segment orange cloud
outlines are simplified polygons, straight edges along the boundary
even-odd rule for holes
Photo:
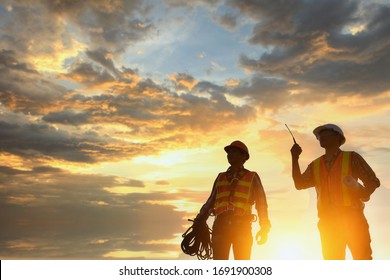
[[[170,76],[170,80],[174,82],[179,88],[181,87],[189,91],[191,91],[196,84],[198,83],[192,76],[182,73],[177,73]]]

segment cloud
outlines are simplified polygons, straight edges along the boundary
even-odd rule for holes
[[[234,30],[237,26],[237,16],[230,13],[226,13],[218,18],[219,23],[223,26],[229,30]]]
[[[183,73],[177,73],[173,75],[172,75],[170,79],[172,81],[176,84],[177,89],[180,90],[184,89],[188,91],[191,91],[194,86],[198,83],[193,77],[187,74]]]
[[[67,73],[58,75],[62,78],[85,85],[85,90],[70,90],[58,85],[26,63],[22,63],[17,60],[13,51],[3,51],[0,62],[4,65],[0,70],[4,74],[0,79],[0,101],[8,113],[0,114],[1,126],[11,128],[1,134],[2,151],[28,158],[36,157],[43,158],[47,157],[76,162],[95,163],[101,161],[149,154],[156,151],[169,148],[171,144],[180,141],[182,145],[188,145],[195,136],[217,128],[228,122],[232,125],[239,125],[255,117],[255,109],[247,105],[235,106],[225,98],[226,88],[206,81],[196,81],[192,76],[181,73],[172,76],[173,85],[158,84],[150,79],[139,76],[136,70],[124,67],[117,68],[108,51],[100,49],[94,51],[87,51],[86,56],[74,62]],[[13,112],[22,112],[27,114],[18,121],[12,118]],[[83,94],[89,89],[98,89],[102,93],[94,94]],[[176,90],[185,90],[183,94],[178,94]],[[19,83],[24,80],[24,85]],[[112,130],[108,135],[107,130]]]
[[[286,1],[226,1],[227,7],[234,9],[220,16],[220,24],[232,28],[237,25],[237,20],[248,17],[255,23],[249,42],[256,46],[265,47],[267,51],[263,53],[259,51],[259,57],[254,59],[253,54],[242,54],[239,62],[243,68],[251,71],[261,79],[284,79],[287,84],[295,83],[294,91],[304,93],[298,100],[324,101],[330,94],[345,96],[363,94],[380,95],[390,87],[385,70],[388,66],[388,43],[384,38],[388,38],[389,22],[389,5],[377,3],[370,5],[357,1]],[[89,40],[89,45],[85,52],[88,61],[75,59],[79,54],[73,52],[74,63],[68,72],[60,75],[89,87],[102,87],[108,89],[113,82],[122,81],[133,82],[134,73],[126,75],[125,68],[119,69],[115,66],[114,59],[130,45],[142,41],[154,32],[156,27],[151,18],[146,18],[160,3],[148,5],[140,1],[118,1],[107,3],[88,1],[81,3],[72,3],[65,1],[47,2],[34,5],[39,14],[28,13],[31,5],[15,2],[9,2],[13,5],[12,18],[8,12],[3,35],[3,49],[13,49],[21,62],[26,61],[33,62],[32,57],[37,54],[52,55],[59,53],[59,49],[54,49],[52,45],[61,45],[62,51],[67,48],[75,50],[75,41],[80,43]],[[196,1],[190,4],[179,1],[166,1],[167,6],[187,8],[199,5],[211,10],[222,6],[222,2],[215,1],[205,5],[206,1]],[[13,20],[24,17],[33,23],[29,25],[31,32],[15,32],[19,21]],[[268,107],[282,105],[278,100],[273,101],[269,99]],[[41,46],[47,41],[60,43],[47,46]],[[293,102],[287,89],[285,97]],[[42,39],[38,41],[31,38],[33,34]],[[39,69],[39,63],[35,62],[35,69]],[[352,33],[353,28],[361,31]],[[25,44],[14,44],[21,41]]]
[[[115,81],[115,78],[107,71],[102,68],[97,66],[90,63],[81,62],[74,64],[70,72],[62,76],[63,78],[67,78],[73,81],[89,86],[101,86],[106,83],[109,83]]]
[[[106,254],[114,250],[150,251],[154,250],[165,251],[178,250],[170,245],[150,241],[173,239],[175,234],[182,232],[183,213],[176,210],[171,206],[156,204],[156,201],[175,199],[175,195],[158,192],[147,194],[130,194],[126,195],[110,194],[103,189],[119,183],[122,179],[118,177],[89,174],[76,174],[63,170],[45,166],[39,166],[30,170],[22,170],[1,166],[0,171],[1,194],[0,203],[1,212],[0,223],[4,228],[0,234],[0,254],[2,258],[69,259],[101,259]],[[143,181],[131,180],[126,183],[143,185]],[[149,204],[148,200],[153,200],[155,204]]]
[[[96,62],[100,64],[105,68],[114,74],[117,74],[118,72],[116,68],[112,59],[112,54],[111,54],[108,52],[101,48],[100,49],[93,51],[89,51],[89,50],[86,52],[87,56]]]
[[[385,69],[389,68],[389,42],[383,38],[388,38],[390,8],[388,4],[371,4],[370,8],[362,1],[290,1],[288,5],[281,8],[279,1],[245,1],[229,1],[230,5],[239,9],[242,13],[247,14],[259,22],[253,29],[249,43],[269,47],[258,59],[243,54],[240,59],[240,63],[244,68],[256,72],[257,76],[264,77],[270,75],[296,85],[295,90],[316,93],[311,99],[318,101],[328,100],[328,96],[379,95],[388,91],[390,84]],[[362,25],[366,26],[359,32],[352,34],[351,26]],[[290,95],[286,91],[285,95],[288,100]],[[310,98],[308,93],[302,96]]]
[[[17,53],[23,57],[33,54],[38,56],[40,55],[55,54],[55,44],[48,44],[45,42],[56,42],[61,44],[66,42],[70,38],[65,34],[65,29],[59,20],[46,12],[38,1],[27,3],[19,3],[15,1],[8,1],[8,5],[13,8],[10,12],[5,14],[4,28],[1,31],[2,38],[1,49],[8,49],[12,47]],[[36,8],[35,12],[31,12],[32,7]],[[60,39],[63,34],[63,40]],[[21,28],[22,25],[26,28]]]
[[[251,0],[249,1],[229,0],[225,2],[232,7],[237,9],[244,15],[250,16],[254,20],[261,21],[279,29],[283,26],[283,29],[289,30],[289,21],[294,13],[297,12],[303,3],[303,1],[299,0],[295,0],[286,2],[282,0],[277,0],[272,2],[264,0],[256,1]],[[270,27],[269,25],[266,26]]]
[[[287,4],[282,1],[226,1],[228,5],[236,10],[227,15],[235,15],[237,20],[248,15],[255,23],[249,42],[256,46],[269,48],[257,59],[242,53],[240,60],[242,67],[254,71],[250,77],[237,82],[234,87],[222,86],[208,80],[200,80],[188,73],[167,74],[171,83],[162,83],[141,75],[138,70],[119,63],[118,49],[110,47],[109,43],[95,44],[95,41],[105,41],[105,31],[111,30],[114,37],[119,29],[128,30],[126,21],[128,17],[145,18],[153,7],[143,5],[141,1],[126,2],[118,1],[108,3],[55,1],[43,2],[35,7],[43,16],[55,22],[56,38],[64,38],[62,44],[72,42],[64,34],[81,40],[80,33],[92,40],[90,45],[76,56],[69,58],[64,69],[57,77],[77,84],[80,88],[72,90],[58,84],[25,56],[18,56],[29,47],[20,45],[20,49],[11,47],[5,40],[2,46],[7,47],[0,53],[0,101],[7,110],[29,114],[24,124],[17,123],[3,114],[0,118],[2,125],[13,127],[12,132],[3,133],[8,140],[12,138],[23,146],[8,144],[2,150],[24,156],[28,153],[43,155],[64,160],[87,162],[122,158],[142,154],[143,148],[154,146],[153,152],[172,145],[176,142],[185,145],[195,142],[191,140],[207,132],[223,129],[223,124],[238,125],[245,124],[265,109],[276,110],[292,104],[301,104],[354,95],[378,95],[388,90],[389,86],[387,77],[388,51],[386,37],[389,22],[386,17],[390,8],[383,4],[374,4],[369,10],[362,3],[354,1],[291,1]],[[31,6],[17,2],[13,3],[12,18],[8,12],[4,25],[8,27],[15,23],[13,18],[18,18],[27,13]],[[47,34],[50,30],[40,29],[42,22],[38,20],[30,28]],[[132,42],[132,38],[126,36],[122,43],[112,39],[113,44],[123,49],[121,44]],[[10,33],[4,27],[2,37],[17,39],[19,35]],[[353,34],[347,31],[353,26],[362,24],[366,27]],[[32,34],[22,33],[20,39],[27,44]],[[170,1],[168,6],[186,5],[181,1]],[[43,52],[49,55],[57,52],[50,49]],[[241,100],[232,104],[230,96]],[[219,1],[211,3],[213,8],[218,8]],[[31,56],[38,53],[33,46]],[[203,0],[191,5],[203,5]],[[32,141],[29,137],[36,138],[40,141]],[[29,15],[31,21],[36,17]]]
[[[54,105],[56,100],[61,99],[66,92],[65,88],[53,82],[37,71],[30,65],[16,59],[16,53],[12,50],[0,50],[0,102],[4,105],[16,111],[21,111],[27,113],[34,113],[39,111],[46,106]]]
[[[11,119],[13,114],[8,114],[3,114],[0,123],[0,143],[1,151],[23,157],[28,160],[36,159],[45,160],[49,160],[56,159],[64,161],[90,163],[95,163],[99,161],[113,160],[117,157],[131,157],[139,153],[142,149],[143,144],[126,143],[126,145],[121,145],[122,141],[116,140],[106,134],[100,135],[94,131],[88,130],[73,132],[58,129],[46,123],[29,121],[28,119],[21,117],[16,121]],[[149,152],[155,149],[149,148]]]
[[[167,181],[163,180],[159,180],[154,183],[157,185],[168,185],[171,184]]]
[[[84,124],[88,122],[88,114],[84,112],[80,113],[78,113],[70,109],[65,110],[57,112],[51,112],[46,115],[41,119],[49,123],[57,123],[75,125]]]
[[[195,0],[190,2],[183,0],[165,0],[166,4],[167,2],[168,7],[174,8],[183,7],[191,7],[199,5],[213,6],[222,1],[218,0]]]
[[[152,6],[144,5],[143,1],[126,1],[102,2],[88,1],[81,3],[65,1],[36,1],[32,3],[13,1],[7,1],[8,12],[2,14],[2,27],[0,33],[0,50],[12,50],[14,56],[21,63],[27,63],[36,70],[40,71],[56,72],[61,74],[68,64],[80,56],[85,49],[87,54],[96,64],[86,63],[75,64],[68,77],[86,85],[108,83],[114,79],[110,76],[117,74],[109,71],[114,69],[109,63],[108,54],[122,54],[129,45],[145,39],[148,33],[153,31],[153,27],[145,18]],[[14,76],[8,77],[2,74],[4,78],[16,80],[21,76],[13,72]],[[105,53],[101,49],[110,51]]]
[[[177,244],[171,243],[183,229],[186,203],[199,203],[208,197],[209,193],[179,189],[174,175],[160,175],[169,168],[142,171],[142,178],[150,177],[153,187],[141,179],[103,175],[107,172],[120,173],[124,170],[101,170],[101,174],[81,174],[71,172],[74,167],[97,168],[102,162],[124,169],[117,161],[130,161],[139,156],[158,156],[166,151],[204,147],[237,136],[264,140],[258,148],[268,156],[276,158],[275,165],[281,164],[286,175],[290,165],[288,154],[280,155],[282,145],[288,151],[292,141],[279,118],[303,125],[298,127],[291,126],[297,139],[307,148],[302,160],[309,161],[315,152],[313,136],[308,128],[320,119],[348,120],[364,141],[374,132],[379,133],[375,140],[360,146],[385,160],[387,150],[385,129],[372,127],[372,116],[364,127],[352,123],[357,117],[361,120],[375,109],[375,116],[386,116],[389,90],[389,5],[362,1],[282,1],[180,1],[8,1],[8,10],[0,3],[0,156],[4,164],[0,169],[0,223],[4,229],[0,234],[0,255],[9,258],[96,258],[109,257],[113,251],[132,251],[136,257],[145,257],[145,252],[179,251]],[[222,28],[212,26],[200,37],[219,39],[208,41],[207,45],[189,31],[204,27],[205,22],[212,24],[217,22],[230,32],[211,33]],[[177,20],[194,11],[185,23],[194,25],[183,33],[177,32]],[[179,173],[186,168],[193,170],[194,165],[181,161],[179,153],[172,164],[180,162]],[[280,186],[270,193],[272,200],[278,200],[285,190]],[[207,52],[207,60],[190,60],[198,54],[204,59]],[[144,56],[136,58],[136,50],[144,50]],[[220,46],[233,39],[235,44],[229,45]],[[248,132],[247,127],[253,120],[253,129]],[[274,124],[267,128],[261,127],[268,122]],[[166,51],[169,55],[161,55],[161,47]],[[265,169],[265,174],[279,172]],[[381,179],[386,170],[380,168]],[[223,63],[228,55],[230,63]]]
[[[289,100],[289,96],[291,91],[295,89],[295,86],[288,83],[286,80],[277,78],[269,78],[258,76],[253,76],[250,81],[243,81],[238,85],[231,90],[231,94],[235,96],[244,97],[249,97],[251,101],[264,108],[271,109],[275,108],[279,108],[286,104]]]

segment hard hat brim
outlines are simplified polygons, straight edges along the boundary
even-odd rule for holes
[[[343,132],[340,127],[337,126],[333,124],[327,124],[319,126],[313,130],[313,134],[315,135],[318,140],[320,135],[321,131],[328,129],[332,130],[338,133],[342,138],[341,145],[343,145],[346,141],[346,139]]]
[[[225,152],[228,153],[229,150],[233,148],[233,149],[237,149],[241,151],[242,152],[247,155],[247,159],[251,158],[250,157],[249,153],[247,151],[240,147],[239,146],[230,144],[230,145],[224,147]]]

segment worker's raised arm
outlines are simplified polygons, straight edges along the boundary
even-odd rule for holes
[[[304,179],[300,169],[299,162],[299,157],[302,152],[302,148],[297,144],[294,144],[290,150],[292,159],[292,176],[294,181],[295,187],[298,190],[306,188],[305,184],[304,183]]]

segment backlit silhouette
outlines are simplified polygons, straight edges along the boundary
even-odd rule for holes
[[[365,202],[369,200],[370,196],[381,183],[371,168],[358,153],[343,151],[339,148],[347,141],[340,127],[333,124],[328,124],[317,127],[313,132],[325,150],[325,154],[311,162],[304,173],[301,173],[298,160],[303,149],[296,143],[291,147],[292,163],[292,174],[296,189],[300,190],[315,187],[317,192],[318,226],[321,238],[323,259],[345,259],[346,246],[348,246],[354,259],[372,259],[371,241],[368,224],[363,211]],[[358,184],[358,178],[362,181],[364,185]]]
[[[219,173],[214,183],[211,195],[201,209],[195,220],[195,223],[204,223],[212,212],[215,216],[212,232],[212,246],[214,259],[228,259],[231,247],[232,247],[235,259],[250,259],[253,240],[252,233],[252,222],[256,221],[256,216],[252,214],[252,207],[254,204],[257,211],[259,222],[261,228],[255,237],[259,244],[263,244],[267,241],[269,232],[271,225],[268,216],[268,208],[265,193],[260,179],[257,173],[244,168],[244,164],[249,158],[249,152],[247,146],[243,143],[239,141],[235,141],[224,148],[227,154],[227,159],[230,165],[226,172]]]

